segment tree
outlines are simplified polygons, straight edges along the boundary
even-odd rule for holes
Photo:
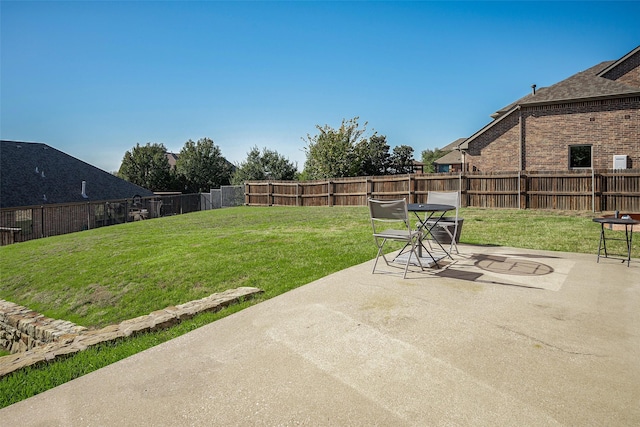
[[[214,188],[218,188],[222,185],[229,185],[233,167],[222,155],[220,149],[210,138],[203,138],[195,142],[189,139],[180,151],[176,164],[176,171],[182,180],[185,191],[193,193],[202,192],[207,192]]]
[[[394,174],[407,174],[413,172],[413,161],[414,163],[413,154],[413,148],[409,146],[405,145],[401,145],[395,147],[391,156],[391,172]]]
[[[343,119],[340,128],[336,130],[327,125],[323,127],[316,125],[320,134],[313,136],[309,135],[303,140],[307,142],[305,149],[307,158],[305,164],[305,176],[309,179],[321,179],[339,177],[357,176],[359,169],[357,160],[356,145],[361,141],[361,137],[366,129],[359,129],[358,116],[348,121]]]
[[[165,154],[166,150],[163,144],[151,143],[142,146],[138,143],[132,150],[126,152],[117,175],[123,179],[152,191],[167,191],[171,185],[170,166]]]
[[[375,134],[368,139],[363,139],[357,144],[356,149],[358,159],[359,169],[357,175],[363,176],[386,175],[391,167],[391,157],[389,153],[389,146],[386,141],[386,136],[382,136]]]
[[[292,180],[296,178],[297,172],[297,166],[281,155],[274,151],[263,148],[262,153],[255,145],[247,154],[247,160],[238,166],[232,178],[232,184],[239,185],[249,180]]]
[[[421,156],[422,161],[424,164],[424,173],[432,173],[436,172],[434,162],[445,155],[451,151],[443,150],[437,148],[433,149],[435,150],[428,149],[422,151]]]

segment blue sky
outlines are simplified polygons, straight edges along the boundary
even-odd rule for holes
[[[548,86],[599,63],[620,58],[640,44],[640,2],[340,2],[218,2],[214,1],[116,2],[0,2],[0,135],[2,139],[42,142],[107,171],[117,171],[125,152],[139,143],[161,143],[177,153],[188,139],[211,138],[229,161],[240,163],[253,146],[275,150],[303,169],[305,158],[303,137],[317,134],[315,125],[338,127],[342,120],[359,116],[361,125],[368,121],[367,134],[385,134],[390,146],[411,145],[418,159],[422,150],[441,147],[458,138],[469,136],[491,121],[489,115],[530,92],[530,85]]]

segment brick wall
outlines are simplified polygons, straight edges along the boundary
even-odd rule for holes
[[[628,168],[640,168],[640,97],[631,98],[529,107],[522,107],[522,128],[525,143],[523,151],[523,170],[569,170],[569,146],[574,145],[592,145],[593,168],[598,169],[612,168],[613,155],[629,155]],[[516,111],[473,141],[465,159],[470,170],[491,171],[511,171],[519,169],[519,144],[520,132],[519,117],[520,113]]]
[[[603,75],[603,77],[611,80],[615,80],[621,83],[624,83],[636,87],[640,87],[640,51],[634,54],[621,64],[613,69],[609,72]]]
[[[475,140],[470,146],[468,151],[465,156],[465,162],[469,171],[482,171],[486,172],[501,171],[516,171],[520,169],[520,163],[519,159],[520,151],[520,130],[518,116],[518,111],[504,118],[498,123],[486,131]]]

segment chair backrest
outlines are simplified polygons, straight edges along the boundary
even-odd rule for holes
[[[458,191],[444,192],[433,191],[429,191],[427,197],[427,204],[442,204],[451,205],[456,207],[456,209],[460,207],[460,194]]]
[[[368,202],[373,229],[376,231],[376,222],[384,222],[389,226],[394,223],[393,228],[401,228],[408,231],[410,227],[407,204],[405,199],[397,200],[379,200],[369,199]],[[377,224],[381,226],[383,224]]]
[[[368,199],[371,217],[372,219],[394,221],[408,221],[408,213],[406,201],[405,199],[397,200],[380,200]]]

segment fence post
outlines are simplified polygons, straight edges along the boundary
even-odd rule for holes
[[[327,195],[328,199],[327,200],[328,206],[333,206],[333,182],[330,180],[328,180],[327,183]]]
[[[468,190],[468,179],[466,175],[463,176],[462,171],[460,173],[460,199],[461,207],[467,207],[469,206],[468,195],[467,188]]]
[[[593,167],[591,170],[592,188],[592,212],[595,212],[595,175]]]
[[[608,183],[604,174],[600,173],[597,182],[597,187],[599,198],[599,202],[598,207],[600,211],[609,209],[609,198],[605,196],[605,192],[608,188]]]
[[[517,179],[517,199],[518,209],[522,209],[521,200],[521,172],[519,169]]]
[[[44,234],[44,229],[45,231],[44,225],[45,227],[45,223],[44,212],[45,214],[44,206],[40,206],[41,213],[40,218],[41,216],[41,223],[40,234],[41,238],[47,237]]]
[[[415,180],[412,175],[413,174],[408,174],[409,183],[408,187],[409,191],[409,199],[408,203],[414,203],[416,202],[415,195]]]
[[[523,175],[520,171],[519,174],[520,198],[519,208],[525,210],[527,209],[528,203],[528,177],[525,170]]]
[[[365,186],[366,200],[366,204],[368,204],[368,199],[370,199],[371,198],[373,182],[371,179],[371,177],[365,177]]]

